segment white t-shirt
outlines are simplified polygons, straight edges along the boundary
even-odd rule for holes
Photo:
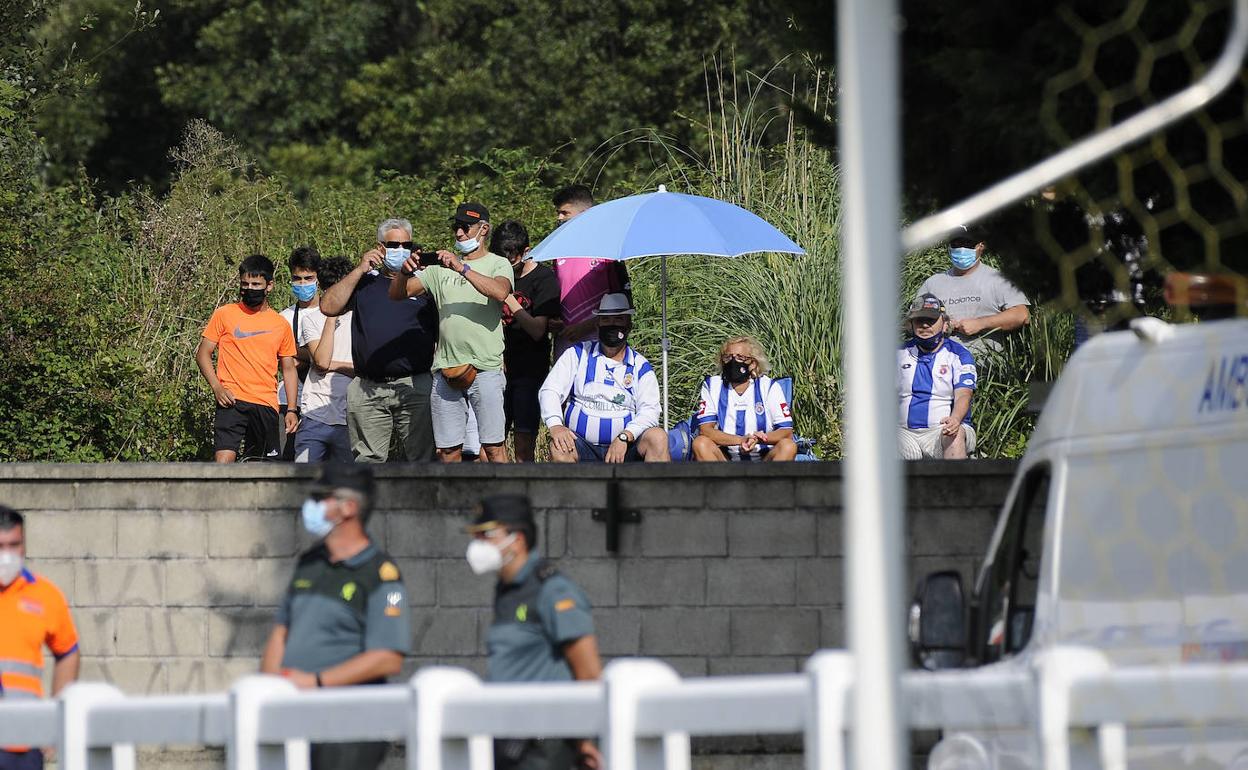
[[[352,378],[344,374],[331,372],[322,374],[314,366],[309,369],[302,387],[300,399],[302,416],[330,425],[346,425],[347,390]],[[333,339],[332,361],[352,361],[351,330],[351,311],[330,320],[317,308],[308,308],[300,310],[300,329],[295,343],[301,347],[320,340],[326,322],[336,323]]]
[[[281,380],[280,376],[281,372],[279,367],[279,377],[276,388],[279,407],[283,408],[287,407],[287,402],[284,384]],[[292,326],[292,333],[294,330],[294,312],[297,306],[293,304],[278,313]],[[308,311],[314,308],[301,308],[299,311],[299,322],[301,327]],[[302,391],[304,384],[301,380],[297,385],[300,397],[300,403],[302,403]],[[296,332],[296,346],[301,345],[298,334]]]

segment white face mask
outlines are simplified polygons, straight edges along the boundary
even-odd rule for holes
[[[13,582],[23,569],[24,563],[23,557],[15,551],[11,550],[0,551],[0,586],[8,586]]]
[[[469,254],[477,250],[480,244],[479,238],[471,238],[464,241],[456,241],[455,245],[458,251],[464,254]]]
[[[474,574],[481,575],[498,572],[510,558],[505,560],[502,551],[507,546],[516,538],[514,533],[495,545],[487,540],[475,539],[469,544],[466,553],[466,559]]]

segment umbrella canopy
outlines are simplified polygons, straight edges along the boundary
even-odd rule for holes
[[[733,257],[756,252],[806,254],[802,248],[762,218],[734,204],[706,197],[670,192],[661,186],[658,192],[635,195],[596,205],[558,228],[534,248],[529,257],[538,261],[562,258],[589,257],[622,260],[642,257],[693,254]]]
[[[559,227],[532,250],[530,258],[537,261],[571,258],[592,258],[620,260],[654,256],[661,256],[663,428],[669,427],[668,392],[668,358],[670,343],[667,332],[667,287],[666,260],[668,256],[697,254],[730,257],[759,252],[806,254],[803,249],[765,220],[737,205],[707,197],[669,192],[661,184],[657,192],[630,196],[594,206]]]

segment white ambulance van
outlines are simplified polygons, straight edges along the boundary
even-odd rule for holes
[[[1049,397],[1009,493],[968,602],[956,572],[933,573],[920,582],[910,618],[911,643],[919,666],[930,669],[1031,666],[1039,653],[1056,645],[1083,645],[1102,651],[1113,665],[1248,660],[1248,319],[1173,325],[1154,319],[1137,319],[1130,330],[1100,335],[1081,347],[1066,366]],[[1176,768],[1248,767],[1248,728],[1223,729],[1207,726],[1128,733],[1128,766]],[[1041,747],[1034,733],[960,733],[955,740],[976,750],[952,752],[981,759],[953,767],[1039,767]]]

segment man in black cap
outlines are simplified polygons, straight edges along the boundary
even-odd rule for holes
[[[900,347],[898,354],[899,423],[898,444],[902,459],[965,459],[975,448],[976,434],[971,422],[971,403],[977,383],[977,371],[974,358],[970,351],[958,341],[949,337],[949,323],[944,304],[937,296],[927,293],[913,301],[906,318],[906,330],[911,338]]]
[[[451,219],[458,255],[446,250],[437,252],[442,264],[422,268],[418,255],[409,258],[401,268],[405,278],[390,285],[390,299],[401,301],[424,294],[433,298],[438,308],[440,337],[433,361],[434,381],[430,400],[435,442],[440,459],[445,462],[461,462],[469,405],[475,415],[482,449],[490,463],[506,463],[503,364],[504,342],[502,316],[503,303],[512,292],[514,279],[510,261],[488,250],[487,241],[490,231],[488,209],[477,203],[460,204]]]
[[[397,674],[410,647],[412,631],[405,588],[395,562],[371,542],[365,528],[374,500],[374,482],[369,465],[325,465],[302,507],[303,526],[319,542],[301,555],[262,657],[261,672],[284,676],[302,689],[385,683],[387,677]],[[385,743],[313,744],[312,767],[317,770],[379,767],[389,744]]]
[[[583,591],[537,552],[537,528],[528,498],[521,495],[498,495],[482,499],[479,514],[467,530],[474,536],[465,555],[474,574],[498,576],[494,602],[495,617],[487,633],[488,665],[487,680],[495,682],[535,682],[599,679],[602,667],[592,621],[590,604]],[[495,742],[495,770],[566,770],[576,765],[593,770],[603,767],[601,757],[592,741],[506,739]]]

